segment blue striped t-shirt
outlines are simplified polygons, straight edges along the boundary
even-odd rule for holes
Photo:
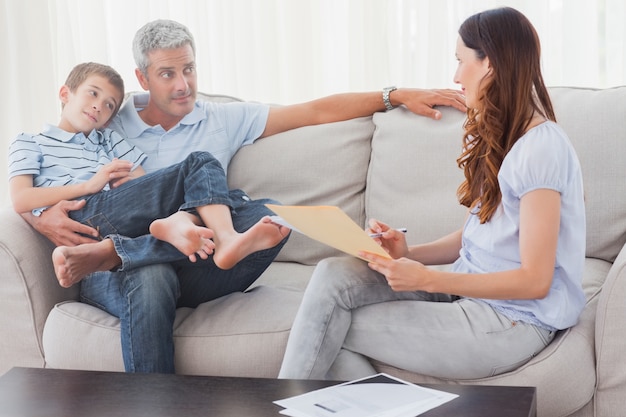
[[[94,130],[87,136],[82,133],[71,133],[51,125],[46,125],[40,134],[29,134],[23,133],[17,136],[9,147],[9,162],[8,169],[9,178],[20,175],[33,175],[33,186],[40,187],[62,186],[81,183],[87,181],[104,165],[110,162],[115,158],[131,161],[134,165],[133,169],[142,164],[146,158],[145,154],[114,131],[110,129]],[[103,191],[109,190],[107,185]]]

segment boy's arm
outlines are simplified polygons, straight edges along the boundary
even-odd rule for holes
[[[18,175],[10,179],[9,184],[10,195],[14,210],[18,213],[23,213],[31,211],[34,209],[53,205],[62,200],[71,200],[85,195],[85,183],[54,187],[33,187],[33,175]]]
[[[45,207],[53,205],[63,200],[71,200],[88,195],[94,194],[102,190],[109,183],[131,175],[132,162],[121,160],[115,160],[101,167],[96,174],[86,182],[62,186],[48,187],[35,187],[33,184],[33,175],[18,175],[11,178],[9,182],[9,190],[14,210],[19,213],[27,212],[37,208]]]

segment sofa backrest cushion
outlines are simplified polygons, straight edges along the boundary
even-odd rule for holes
[[[563,87],[549,88],[558,122],[569,136],[576,150],[582,167],[585,192],[587,223],[587,256],[613,262],[626,242],[626,85],[617,88],[601,89]]]
[[[371,149],[371,139],[374,128],[370,116],[341,122],[299,128],[259,140],[239,150],[229,166],[228,181],[231,188],[241,188],[254,199],[271,198],[285,205],[330,205],[339,206],[359,225],[364,224],[364,193]],[[278,256],[277,261],[291,261],[311,265],[326,257],[341,255],[338,251],[298,233],[292,233],[290,239]]]
[[[466,115],[448,108],[442,109],[444,119],[436,121],[412,115],[403,107],[392,111],[374,114],[376,129],[372,142],[372,153],[366,197],[366,216],[384,221],[393,221],[392,226],[403,226],[409,229],[409,243],[420,243],[440,237],[461,226],[465,210],[457,204],[456,191],[463,178],[456,161],[461,149],[462,125]],[[587,256],[612,262],[626,242],[626,87],[600,89],[553,87],[550,91],[558,122],[568,134],[577,152],[582,168],[586,202],[587,230]]]
[[[466,210],[456,200],[456,191],[464,176],[455,163],[461,149],[462,125],[466,115],[451,108],[441,108],[444,117],[438,121],[415,115],[401,107],[388,112],[376,113],[373,117],[298,129],[261,140],[237,153],[229,171],[229,181],[232,187],[242,188],[255,198],[271,197],[285,204],[320,205],[339,205],[359,224],[365,225],[368,218],[376,218],[396,227],[407,227],[409,243],[419,243],[438,238],[462,226]],[[626,242],[626,99],[626,86],[607,89],[553,87],[549,89],[558,121],[572,141],[581,163],[585,188],[587,223],[587,256],[612,262]],[[312,264],[324,257],[339,254],[333,250],[295,233],[277,259]]]
[[[372,153],[368,176],[368,187],[366,193],[366,214],[368,219],[374,218],[386,223],[393,227],[404,227],[408,228],[407,241],[411,244],[422,243],[433,240],[460,228],[463,224],[466,209],[459,204],[455,193],[463,178],[463,174],[456,164],[456,160],[460,153],[465,113],[449,108],[441,108],[443,118],[437,121],[413,114],[405,108],[401,107],[384,113],[376,113],[373,118],[376,128],[372,142]]]

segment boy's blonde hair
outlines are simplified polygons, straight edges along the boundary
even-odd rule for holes
[[[107,79],[120,93],[121,98],[123,99],[125,92],[123,79],[117,71],[111,67],[107,65],[91,62],[78,64],[70,72],[64,84],[73,92],[91,75],[98,75]],[[113,114],[115,115],[121,105],[122,100],[119,100],[118,104]]]

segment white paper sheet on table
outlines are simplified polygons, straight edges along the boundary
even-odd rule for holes
[[[458,397],[458,395],[419,386],[407,382],[389,375],[383,373],[329,387],[274,402],[285,409],[279,413],[293,417],[414,417]]]

